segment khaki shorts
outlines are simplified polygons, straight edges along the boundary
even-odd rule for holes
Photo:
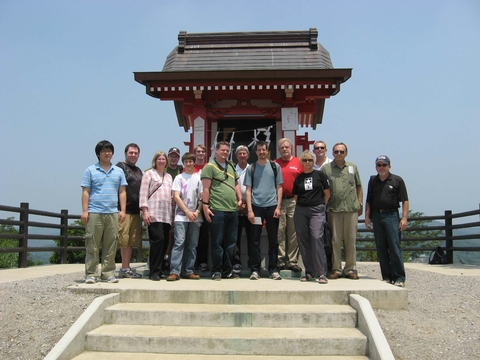
[[[140,246],[142,239],[142,222],[141,218],[139,214],[126,214],[125,222],[119,224],[119,232],[118,247],[123,248],[129,246],[133,246],[137,247]]]

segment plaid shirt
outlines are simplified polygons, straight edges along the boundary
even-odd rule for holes
[[[172,224],[173,206],[172,192],[171,190],[173,181],[171,176],[166,171],[160,176],[156,170],[157,169],[150,169],[145,172],[141,182],[140,193],[140,208],[147,207],[151,222],[159,222]]]

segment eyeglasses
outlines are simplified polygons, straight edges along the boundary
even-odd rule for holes
[[[302,159],[303,162],[312,162],[315,160],[311,159]]]
[[[345,151],[343,150],[336,150],[335,149],[334,154],[345,154]]]
[[[319,147],[314,147],[314,150],[323,150],[326,148],[323,146],[317,146]]]
[[[378,167],[386,167],[389,165],[384,163],[383,163],[379,163],[375,165]]]

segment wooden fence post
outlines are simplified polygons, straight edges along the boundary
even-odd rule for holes
[[[60,230],[60,236],[61,234],[62,238],[60,241],[61,248],[60,251],[60,263],[63,264],[67,264],[67,257],[68,235],[68,210],[63,209],[62,211],[61,209],[61,223],[62,227]]]
[[[19,253],[18,264],[18,268],[26,268],[28,264],[28,239],[29,217],[29,203],[21,203],[20,206],[21,210],[20,213],[19,220],[23,222],[19,227],[19,234],[23,235],[23,238],[19,240],[19,247],[21,247],[24,249]]]
[[[445,214],[445,224],[446,250],[446,254],[449,265],[453,263],[453,250],[450,249],[453,247],[453,239],[452,241],[453,234],[452,223],[453,225],[452,216],[452,211],[450,210],[446,210],[444,214]]]

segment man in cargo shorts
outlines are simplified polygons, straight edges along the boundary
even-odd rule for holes
[[[130,143],[125,148],[125,161],[117,163],[117,166],[121,168],[124,172],[126,180],[128,184],[126,188],[126,218],[124,222],[119,225],[119,235],[118,246],[121,250],[122,260],[122,266],[119,272],[119,278],[139,278],[143,277],[130,267],[130,263],[132,255],[132,247],[140,248],[142,237],[142,220],[140,215],[139,200],[139,194],[141,182],[143,174],[142,170],[135,165],[138,160],[140,152],[139,146],[134,143]]]

